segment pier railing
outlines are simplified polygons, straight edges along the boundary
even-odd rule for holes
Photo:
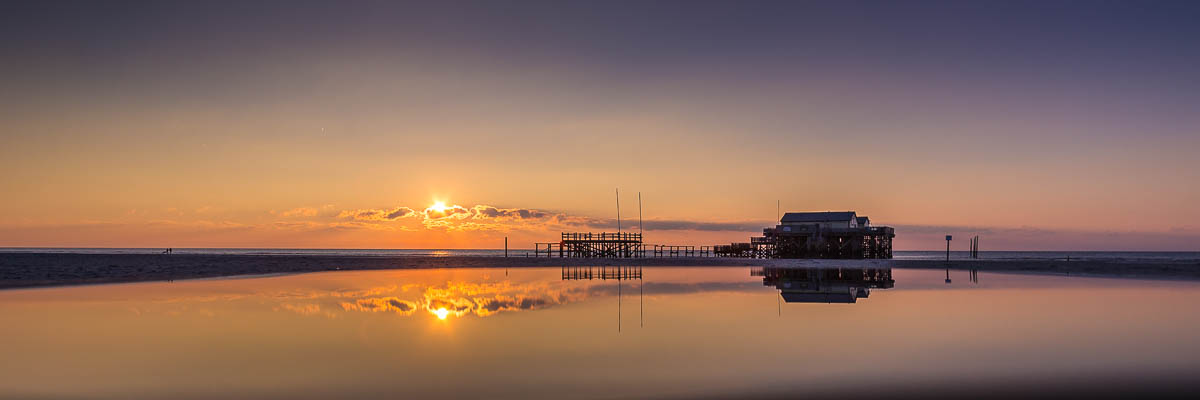
[[[562,243],[573,242],[621,242],[630,243],[634,242],[638,243],[642,243],[642,234],[629,232],[601,232],[597,233],[587,232],[563,232],[561,237]]]
[[[714,257],[713,246],[695,246],[673,245],[652,245],[652,253],[653,257],[658,258],[689,257]]]
[[[560,242],[538,242],[534,244],[533,257],[588,258],[640,258],[649,257],[662,258],[685,257],[713,257],[718,255],[713,246],[705,246],[645,244],[641,232],[562,232]]]
[[[562,232],[560,242],[543,242],[535,243],[534,257],[593,258],[626,258],[645,257],[645,249],[642,242],[642,234],[631,232]]]

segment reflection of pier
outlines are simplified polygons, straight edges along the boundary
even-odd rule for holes
[[[642,299],[644,292],[644,282],[642,282],[642,266],[611,266],[589,267],[569,267],[565,266],[561,268],[562,280],[617,280],[617,324],[618,332],[621,332],[621,322],[622,280],[638,280],[639,298],[639,326],[644,326],[644,307]]]
[[[595,279],[604,280],[630,280],[634,279],[638,280],[642,279],[642,266],[611,266],[589,267],[568,267],[564,266],[562,269],[562,280],[591,280]]]
[[[751,276],[763,276],[763,285],[773,286],[780,290],[782,298],[787,302],[818,303],[855,303],[858,298],[867,298],[872,288],[885,289],[895,287],[890,268],[799,268],[767,267],[751,271]]]

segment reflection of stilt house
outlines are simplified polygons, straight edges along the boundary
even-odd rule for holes
[[[886,226],[873,227],[866,216],[858,216],[852,211],[842,212],[816,212],[786,213],[776,227],[764,229],[762,237],[751,238],[751,242],[714,246],[714,254],[718,256],[762,258],[828,258],[849,259],[872,258],[892,258],[892,240],[895,236],[894,229]]]
[[[763,285],[773,286],[781,291],[781,295],[786,302],[821,303],[855,303],[858,298],[868,298],[871,288],[888,289],[894,286],[890,268],[875,269],[825,268],[790,268],[769,267],[751,272],[752,276],[763,276]]]

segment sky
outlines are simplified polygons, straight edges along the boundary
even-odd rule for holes
[[[479,248],[531,248],[533,242],[557,241],[558,232],[616,230],[615,189],[619,187],[623,230],[636,226],[639,191],[647,242],[700,246],[746,240],[775,222],[777,200],[783,211],[852,210],[897,229],[896,250],[944,249],[943,235],[981,235],[981,250],[1200,250],[1200,45],[1200,3],[1164,1],[955,1],[359,2],[110,2],[0,2],[0,247]]]

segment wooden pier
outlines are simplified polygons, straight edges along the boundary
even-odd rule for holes
[[[691,257],[709,257],[714,256],[713,246],[692,246],[670,245],[652,245],[652,253],[653,257],[658,258]]]
[[[641,233],[619,232],[614,233],[608,232],[593,233],[589,232],[582,233],[562,232],[560,242],[541,242],[535,243],[535,257],[543,257],[600,258],[627,258],[644,257],[645,253]]]
[[[728,245],[719,245],[713,246],[713,251],[715,256],[720,257],[747,258],[767,258],[765,257],[759,257],[758,250],[752,243],[733,243]]]
[[[780,258],[878,259],[892,259],[892,241],[895,236],[894,228],[884,226],[871,226],[868,218],[852,211],[842,212],[806,212],[785,214],[778,225],[763,229],[763,236],[750,238],[748,243],[708,246],[644,244],[642,232],[622,232],[562,232],[559,242],[539,242],[534,244],[533,257],[588,258],[641,258],[649,255],[658,258],[723,257],[771,259]]]

